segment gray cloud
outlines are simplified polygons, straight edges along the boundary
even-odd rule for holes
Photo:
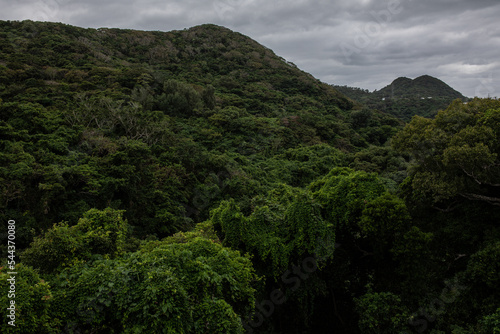
[[[500,12],[500,3],[495,0],[348,0],[287,0],[161,0],[98,0],[0,0],[0,20],[21,20],[26,19],[62,22],[83,27],[111,27],[165,31],[188,28],[202,23],[215,23],[245,34],[273,50],[278,54],[325,82],[335,84],[344,84],[370,89],[380,89],[399,76],[415,77],[424,74],[436,76],[468,96],[500,96],[500,62],[497,57],[500,46],[500,27],[497,23]]]

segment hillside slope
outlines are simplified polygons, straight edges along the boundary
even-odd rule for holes
[[[331,167],[334,161],[326,156],[337,150],[342,158],[372,144],[383,144],[397,129],[399,122],[385,114],[373,113],[363,119],[362,124],[352,125],[353,102],[337,91],[297,68],[250,38],[220,26],[204,25],[181,31],[156,32],[113,29],[85,29],[58,23],[25,22],[0,22],[0,102],[3,146],[2,177],[6,181],[1,199],[2,213],[16,215],[23,212],[32,219],[32,227],[40,229],[62,220],[75,221],[87,208],[113,206],[126,211],[126,218],[144,234],[167,235],[207,216],[209,207],[225,196],[222,191],[199,209],[192,209],[198,190],[204,187],[209,175],[223,173],[232,175],[233,189],[224,189],[245,202],[264,187],[280,181],[300,186]],[[319,148],[319,158],[332,160],[323,169],[295,172],[293,166],[276,174],[262,174],[255,164],[269,164],[272,158],[303,146]],[[23,166],[22,172],[12,171],[13,166]],[[274,171],[283,167],[266,167]]]

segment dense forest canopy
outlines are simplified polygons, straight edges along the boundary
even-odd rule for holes
[[[77,28],[59,23],[0,21],[0,215],[3,221],[15,221],[16,266],[10,269],[7,260],[14,258],[2,231],[1,289],[8,292],[10,271],[16,270],[15,327],[6,322],[11,296],[1,293],[1,333],[379,333],[500,333],[500,226],[500,161],[500,101],[492,99],[457,100],[441,109],[434,118],[413,117],[409,123],[344,96],[339,90],[318,80],[244,35],[210,24],[172,32]]]

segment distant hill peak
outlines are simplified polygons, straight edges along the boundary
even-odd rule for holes
[[[426,117],[433,117],[439,109],[444,109],[455,99],[467,100],[467,98],[457,91],[441,80],[429,75],[423,75],[414,79],[403,77],[396,78],[392,83],[377,91],[371,92],[357,88],[344,86],[335,86],[335,88],[352,99],[369,107],[369,108],[381,110],[407,121],[409,121],[413,115],[418,115]]]
[[[393,85],[400,84],[404,84],[411,83],[413,80],[409,78],[405,77],[400,77],[396,79],[390,84]]]
[[[466,99],[463,95],[438,78],[433,77],[429,75],[423,75],[413,79],[405,77],[400,77],[396,79],[389,85],[376,92],[377,97],[384,98],[405,98],[410,96],[415,97],[445,97],[453,99]]]

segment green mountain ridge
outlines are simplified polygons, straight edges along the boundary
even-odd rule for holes
[[[358,88],[343,86],[333,86],[354,100],[359,102],[371,108],[381,110],[404,120],[409,121],[414,115],[418,115],[426,117],[434,117],[438,110],[444,110],[454,99],[459,99],[465,102],[469,99],[467,98],[444,82],[438,79],[428,75],[423,75],[413,79],[404,77],[400,77],[396,79],[390,84],[381,89],[371,92]]]

